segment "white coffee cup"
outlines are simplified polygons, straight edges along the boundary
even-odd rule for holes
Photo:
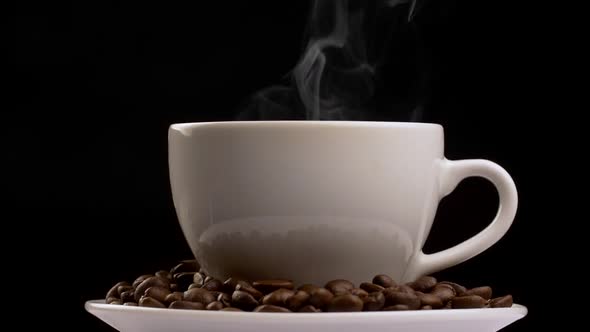
[[[256,122],[221,122],[172,124],[169,131],[169,164],[173,200],[182,230],[191,249],[203,268],[213,276],[222,279],[230,275],[250,279],[290,278],[298,282],[322,284],[330,279],[343,278],[357,283],[369,280],[376,274],[385,273],[401,283],[458,264],[484,251],[500,239],[512,224],[517,208],[517,192],[514,182],[505,170],[493,162],[481,159],[453,161],[445,159],[443,129],[440,125],[421,123],[331,121],[260,121]],[[439,201],[448,194],[466,177],[482,176],[494,184],[499,194],[499,210],[491,224],[478,234],[458,245],[434,254],[423,254],[422,249],[430,231]]]

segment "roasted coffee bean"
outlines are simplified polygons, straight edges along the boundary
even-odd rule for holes
[[[145,291],[144,296],[150,297],[155,299],[161,302],[165,302],[166,297],[171,293],[169,289],[167,288],[156,286],[154,286],[149,288]]]
[[[110,288],[105,297],[105,299],[110,297],[119,298],[120,296],[120,292],[118,291],[119,287],[128,286],[129,286],[129,283],[122,281],[115,284],[115,285]]]
[[[437,296],[429,293],[423,294],[425,293],[419,293],[418,296],[420,300],[421,304],[421,306],[429,306],[429,307],[437,309],[442,307],[443,303],[441,299]]]
[[[139,301],[139,306],[146,307],[161,308],[165,308],[166,306],[162,303],[154,298],[143,296]]]
[[[364,303],[363,308],[364,311],[378,311],[382,309],[384,307],[385,303],[385,297],[382,292],[372,292],[374,293],[370,293],[367,297],[363,299]]]
[[[114,302],[115,301],[119,301],[121,300],[116,297],[110,296],[112,297],[107,297],[105,301],[106,304],[110,304]]]
[[[351,282],[347,280],[341,279],[338,279],[330,281],[323,287],[327,289],[335,295],[341,295],[349,293],[354,288],[354,284]]]
[[[223,283],[217,279],[212,278],[203,285],[202,288],[211,291],[219,291],[222,289]]]
[[[121,300],[117,299],[113,300],[115,301],[110,302],[110,304],[115,305],[121,305],[124,303]]]
[[[322,311],[316,308],[312,305],[307,305],[301,308],[300,308],[298,312],[305,313],[311,312],[313,313],[320,312]]]
[[[134,302],[126,302],[122,305],[129,306],[138,306],[138,303]]]
[[[513,298],[510,294],[505,296],[500,297],[490,300],[489,304],[491,308],[493,308],[512,307],[513,303]]]
[[[231,302],[232,306],[239,308],[243,310],[250,311],[254,309],[259,304],[257,300],[249,293],[241,290],[237,290],[232,293],[232,297]]]
[[[315,290],[321,287],[311,284],[304,284],[297,288],[297,290],[304,291],[310,294]]]
[[[117,287],[117,293],[119,294],[119,298],[123,292],[133,290],[133,287],[129,285],[130,286],[124,285]]]
[[[125,303],[126,302],[136,302],[134,293],[135,293],[133,289],[131,289],[131,290],[123,292],[121,295],[121,301]]]
[[[332,300],[334,296],[330,291],[325,288],[317,288],[310,294],[311,296],[309,300],[309,303],[315,307],[321,309],[328,305]]]
[[[168,294],[164,300],[165,303],[169,304],[176,301],[182,301],[184,297],[182,292],[174,292],[169,294]]]
[[[175,283],[171,284],[170,285],[170,290],[171,292],[175,292],[178,291],[178,285]]]
[[[385,288],[379,285],[373,283],[365,282],[360,285],[360,288],[368,292],[369,293],[371,293],[384,290]]]
[[[368,292],[360,288],[354,288],[349,292],[353,295],[355,295],[361,298],[361,299],[367,296],[368,296]]]
[[[311,297],[307,292],[299,290],[300,291],[297,291],[285,301],[288,308],[292,311],[298,311],[299,309],[305,305],[310,298]]]
[[[195,310],[202,310],[205,308],[203,304],[199,302],[181,301],[173,301],[169,306],[169,308],[174,309]]]
[[[362,299],[355,295],[349,294],[344,294],[342,295],[338,295],[333,297],[332,301],[326,306],[326,311],[331,312],[353,312],[362,311],[364,303]]]
[[[385,298],[385,306],[394,306],[400,304],[406,305],[412,310],[419,309],[421,302],[417,295],[400,291],[390,290],[392,289],[387,289],[383,291]]]
[[[220,310],[224,308],[224,306],[221,302],[217,301],[215,301],[210,303],[209,303],[206,308],[206,310],[211,310],[216,311]]]
[[[235,289],[236,286],[238,285],[239,281],[238,279],[230,277],[223,282],[223,284],[222,288],[223,292],[231,294]],[[204,285],[204,277],[202,280],[202,281]],[[198,283],[196,279],[195,280],[195,283]],[[195,278],[198,276],[196,275],[195,275]]]
[[[430,293],[431,294],[436,296],[440,298],[443,303],[446,303],[454,297],[456,296],[456,292],[452,285],[439,283],[433,289]]]
[[[446,285],[450,286],[454,289],[456,296],[462,296],[467,290],[465,287],[456,283],[448,281],[442,281],[437,284],[437,286],[440,285]]]
[[[261,300],[262,304],[274,305],[279,306],[284,306],[288,305],[286,303],[289,298],[294,295],[294,291],[287,289],[278,289],[269,294],[265,295]]]
[[[188,290],[189,285],[193,283],[193,279],[195,274],[195,272],[183,272],[175,274],[174,274],[173,278],[175,283],[178,285],[178,290],[182,291],[187,290]]]
[[[442,309],[452,309],[452,301],[448,301]]]
[[[267,294],[282,288],[284,289],[293,290],[294,286],[293,282],[291,280],[281,279],[271,279],[267,280],[262,280],[254,281],[252,284],[253,287],[265,294]]]
[[[226,307],[220,310],[221,311],[232,311],[239,312],[244,311],[238,308],[232,307]]]
[[[183,260],[178,264],[171,269],[170,271],[171,275],[174,275],[178,273],[187,272],[195,272],[199,271],[200,267],[197,261],[195,260]]]
[[[407,285],[398,285],[397,287],[397,291],[398,291],[410,294],[414,294],[415,292],[413,288]]]
[[[142,275],[135,279],[136,280],[132,283],[132,287],[135,288],[145,280],[151,277],[153,277],[153,275],[149,274],[144,274],[146,275]]]
[[[201,286],[196,285],[198,284],[193,283],[189,285],[187,290],[189,290],[193,288],[201,288]]]
[[[437,279],[431,276],[422,276],[415,281],[407,284],[409,286],[416,291],[427,292],[431,290],[437,283]]]
[[[194,284],[198,287],[202,287],[205,283],[206,276],[203,274],[199,272],[198,272],[193,275],[193,284]]]
[[[167,279],[162,278],[154,276],[153,276],[146,279],[142,282],[136,287],[134,297],[135,297],[135,301],[139,301],[141,297],[149,287],[157,286],[165,288],[169,288],[170,281]]]
[[[225,293],[220,293],[217,298],[217,301],[221,302],[224,306],[228,307],[231,306],[231,297],[229,294]]]
[[[433,307],[429,305],[424,305],[426,306],[423,306],[419,309],[422,310],[432,310],[433,308]]]
[[[273,312],[277,313],[288,312],[292,312],[288,309],[283,307],[272,305],[264,304],[266,305],[261,305],[257,307],[252,311],[257,312]]]
[[[490,300],[492,296],[492,288],[488,286],[481,286],[483,287],[478,287],[470,289],[465,292],[461,295],[477,295],[487,300]]]
[[[391,287],[396,285],[395,281],[390,277],[386,275],[382,274],[378,275],[377,275],[373,278],[372,283],[383,287],[386,288]]]
[[[487,301],[480,296],[476,295],[467,295],[465,296],[457,296],[452,299],[452,308],[456,309],[479,308],[483,308],[486,304]]]
[[[408,305],[400,304],[396,304],[398,305],[388,306],[382,309],[384,311],[402,311],[411,310],[409,306]]]
[[[252,285],[247,282],[242,280],[243,281],[239,281],[235,288],[235,290],[243,291],[248,293],[258,300],[259,299],[263,296],[263,294],[252,286]]]
[[[155,273],[155,276],[162,278],[169,279],[167,280],[172,280],[172,276],[174,276],[168,271],[164,270],[160,270]]]
[[[207,305],[212,302],[216,300],[215,296],[211,292],[201,288],[195,288],[188,290],[183,293],[183,300],[186,301],[195,302],[199,302],[206,306]]]

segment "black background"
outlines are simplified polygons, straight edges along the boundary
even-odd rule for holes
[[[39,313],[45,326],[68,326],[89,331],[110,331],[106,325],[83,310],[84,300],[102,298],[112,283],[163,268],[191,255],[176,221],[169,188],[167,162],[167,128],[173,122],[232,120],[242,100],[259,89],[278,82],[293,66],[300,55],[309,3],[305,1],[245,1],[186,4],[167,2],[78,1],[74,2],[34,4],[19,2],[14,11],[14,38],[11,42],[8,99],[12,105],[2,112],[3,162],[9,168],[3,181],[6,194],[5,233],[24,240],[4,247],[10,253],[7,262],[49,308]],[[546,308],[531,279],[535,275],[552,273],[538,260],[545,248],[545,236],[551,231],[543,220],[551,218],[554,212],[545,202],[551,179],[539,186],[539,173],[550,179],[549,165],[542,162],[544,137],[536,132],[549,122],[543,112],[534,110],[549,97],[543,94],[536,43],[539,36],[535,23],[512,4],[510,8],[493,1],[446,0],[427,3],[416,20],[421,31],[426,52],[430,55],[431,93],[424,121],[441,123],[445,128],[446,154],[449,159],[486,158],[501,164],[515,178],[521,200],[516,220],[507,235],[488,251],[467,262],[437,274],[470,286],[491,285],[498,294],[512,293],[516,302],[529,306],[529,316],[505,330],[524,331],[538,325]],[[463,182],[453,194],[442,201],[426,251],[433,252],[453,245],[481,230],[493,218],[498,202],[492,185],[476,178]]]

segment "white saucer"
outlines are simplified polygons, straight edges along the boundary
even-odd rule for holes
[[[337,313],[263,313],[208,311],[163,309],[104,304],[104,300],[87,301],[85,305],[86,310],[121,332],[154,332],[158,331],[181,332],[197,331],[210,332],[233,332],[237,331],[256,332],[314,332],[379,332],[383,331],[440,332],[495,332],[527,315],[527,308],[521,305],[515,304],[511,308],[438,310],[383,312]]]

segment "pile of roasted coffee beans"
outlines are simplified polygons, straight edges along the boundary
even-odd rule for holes
[[[434,277],[428,276],[422,277],[413,282],[401,285],[385,275],[376,275],[371,282],[364,282],[357,287],[349,281],[340,279],[332,280],[322,287],[315,285],[305,284],[298,287],[288,280],[260,280],[252,282],[232,278],[222,281],[206,275],[195,260],[184,260],[169,271],[162,270],[152,274],[139,276],[133,283],[119,282],[110,289],[106,296],[106,303],[119,305],[179,309],[266,312],[350,312],[481,308],[512,307],[512,295],[492,298],[492,287],[486,286],[468,289],[458,284],[446,281],[438,282]]]

